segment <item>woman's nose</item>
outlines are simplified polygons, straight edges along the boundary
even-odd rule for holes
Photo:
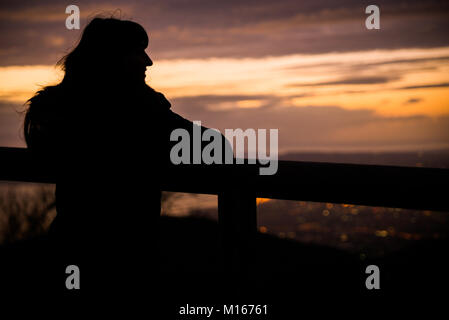
[[[148,55],[148,54],[145,53],[145,66],[151,66],[153,65],[153,61],[151,59]]]

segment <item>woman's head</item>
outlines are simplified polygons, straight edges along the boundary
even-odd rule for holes
[[[81,38],[77,46],[59,62],[63,67],[65,74],[63,82],[68,83],[75,84],[79,82],[94,81],[118,82],[129,84],[139,83],[144,83],[146,67],[153,64],[151,60],[145,52],[148,42],[148,36],[142,26],[132,21],[120,20],[113,18],[94,18],[85,28]]]
[[[85,121],[86,115],[103,114],[105,108],[99,108],[98,104],[90,105],[95,107],[85,111],[86,103],[99,102],[107,100],[106,106],[111,107],[111,99],[116,102],[117,96],[130,98],[137,95],[135,90],[148,89],[145,83],[145,68],[152,65],[152,61],[145,52],[148,42],[148,37],[143,27],[134,22],[120,20],[112,18],[94,18],[85,28],[78,44],[72,51],[60,60],[58,64],[62,66],[65,73],[63,80],[59,85],[46,87],[39,91],[29,100],[24,122],[24,133],[28,147],[36,149],[54,149],[54,141],[63,138],[59,133],[61,128],[65,128],[67,122]],[[129,94],[132,89],[133,95]]]

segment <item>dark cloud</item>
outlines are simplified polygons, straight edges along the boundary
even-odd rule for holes
[[[417,103],[422,101],[422,99],[420,98],[411,98],[407,100],[404,104],[412,104]]]
[[[438,88],[449,87],[449,83],[440,83],[436,84],[427,84],[423,85],[407,86],[399,88],[397,89],[402,90],[421,89],[432,88]]]
[[[298,87],[317,86],[340,85],[363,85],[370,84],[389,83],[387,82],[398,80],[398,77],[373,76],[369,77],[350,77],[339,80],[333,81],[322,82],[312,83],[292,84],[287,86],[294,87]]]
[[[204,125],[218,129],[222,131],[226,128],[252,128],[279,129],[279,145],[282,150],[317,149],[361,149],[384,150],[389,148],[408,149],[415,149],[447,146],[449,142],[449,117],[440,117],[435,119],[425,116],[393,117],[383,117],[370,110],[349,110],[336,106],[312,106],[296,107],[288,104],[288,99],[278,100],[278,104],[254,109],[241,109],[237,108],[224,110],[215,109],[208,104],[213,100],[203,101],[201,96],[172,99],[173,110],[192,120],[201,120]],[[237,96],[235,99],[228,96],[216,96],[217,101],[227,100],[238,101]]]
[[[180,98],[183,102],[187,102],[192,101],[194,102],[201,101],[202,104],[218,103],[225,102],[236,102],[244,100],[273,100],[278,98],[276,96],[268,95],[200,95],[198,96],[192,96]],[[176,101],[179,99],[175,99]]]
[[[140,22],[150,33],[150,49],[155,59],[222,57],[256,57],[303,53],[341,52],[377,49],[387,49],[448,46],[449,42],[446,31],[449,27],[449,5],[448,1],[389,0],[378,0],[376,4],[381,8],[381,30],[367,30],[364,25],[366,17],[364,10],[367,4],[356,0],[333,1],[329,0],[309,0],[305,1],[289,0],[278,1],[266,0],[239,0],[221,1],[199,0],[156,0],[152,2],[116,0],[98,2],[81,0],[77,2],[82,14],[82,22],[86,23],[87,19],[96,13],[111,12],[118,8],[122,9],[122,16]],[[76,31],[70,31],[65,28],[65,3],[54,0],[40,1],[3,1],[0,5],[0,65],[25,64],[52,64],[73,44],[80,34]],[[62,38],[63,42],[50,40]]]
[[[22,112],[24,109],[22,105],[0,101],[0,146],[7,146],[16,147],[25,146],[25,145],[22,133],[22,128],[23,114]]]
[[[410,59],[398,59],[392,60],[373,63],[368,63],[361,65],[363,67],[378,66],[394,64],[408,64],[406,65],[417,63],[422,63],[438,61],[437,62],[443,61],[447,61],[449,60],[449,56],[443,56],[441,57],[420,58]]]

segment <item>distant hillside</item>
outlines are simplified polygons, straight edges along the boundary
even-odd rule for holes
[[[351,163],[358,164],[386,165],[407,166],[429,167],[442,168],[449,168],[449,150],[436,150],[432,151],[400,152],[355,152],[351,153],[339,152],[293,152],[280,155],[280,160],[302,161],[321,162]]]

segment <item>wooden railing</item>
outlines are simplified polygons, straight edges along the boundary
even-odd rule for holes
[[[218,195],[218,216],[224,255],[224,265],[231,270],[240,270],[242,266],[247,265],[253,237],[257,230],[257,219],[256,198],[265,198],[338,203],[426,210],[449,211],[449,201],[447,195],[449,188],[449,169],[346,164],[291,161],[279,161],[277,174],[269,176],[259,175],[259,168],[255,165],[194,165],[172,166],[168,172],[161,188],[166,191],[211,194]],[[54,183],[56,179],[47,165],[36,160],[28,150],[21,148],[8,148],[0,147],[0,180],[11,181]]]

